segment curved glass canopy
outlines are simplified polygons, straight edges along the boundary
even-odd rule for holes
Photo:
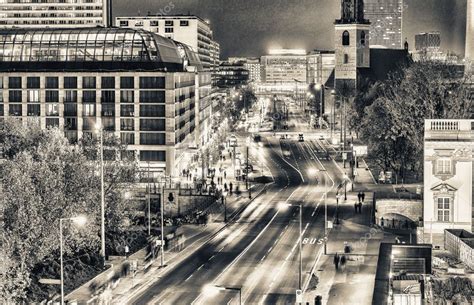
[[[127,66],[135,66],[131,63],[143,63],[139,66],[151,68],[171,68],[175,70],[184,69],[188,65],[200,67],[200,63],[196,54],[186,45],[144,30],[125,28],[98,28],[60,29],[56,28],[34,29],[6,29],[0,30],[0,66],[9,63],[44,63],[48,62],[63,63],[72,68],[82,62],[82,66],[101,67],[86,63],[91,62],[99,63],[112,62],[119,68],[124,66],[119,63],[127,63]],[[111,65],[107,65],[109,70]]]

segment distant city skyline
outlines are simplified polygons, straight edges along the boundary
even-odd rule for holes
[[[266,54],[269,48],[303,48],[307,50],[318,49],[334,49],[334,31],[333,22],[340,15],[339,1],[307,0],[236,0],[232,1],[218,0],[139,0],[132,2],[121,0],[115,0],[113,11],[114,17],[119,16],[145,15],[149,12],[156,14],[193,14],[209,20],[216,40],[221,43],[221,58],[225,60],[229,56],[260,56]],[[414,49],[414,35],[420,32],[440,31],[442,41],[441,50],[448,50],[464,56],[466,23],[466,0],[404,0],[405,7],[402,39],[408,38],[410,49]]]

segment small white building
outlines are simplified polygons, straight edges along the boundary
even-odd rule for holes
[[[443,233],[445,229],[462,229],[473,232],[473,176],[474,120],[425,120],[424,147],[424,186],[423,229],[424,241],[437,245],[443,245]]]

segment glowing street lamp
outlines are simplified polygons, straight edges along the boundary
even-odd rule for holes
[[[302,238],[303,240],[302,231],[302,204],[301,202],[297,204],[283,203],[284,202],[280,203],[279,204],[279,209],[284,209],[288,207],[297,206],[299,207],[299,288],[301,291],[302,287]]]
[[[104,168],[103,145],[103,131],[102,127],[100,123],[96,123],[95,128],[96,132],[99,134],[100,150],[100,170],[101,184],[100,182],[101,190],[101,255],[105,264],[106,253],[105,252],[105,203],[104,180]]]
[[[62,229],[64,220],[65,221],[70,221],[77,226],[80,227],[84,226],[87,221],[86,217],[81,215],[81,216],[72,217],[68,218],[60,218],[59,222],[60,222],[60,254],[60,275],[61,297],[61,305],[65,304],[64,303],[64,273],[63,252],[63,229]]]

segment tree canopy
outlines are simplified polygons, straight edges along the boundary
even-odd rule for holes
[[[6,268],[0,288],[3,303],[19,303],[27,299],[26,290],[31,283],[31,270],[38,264],[50,259],[59,260],[59,219],[82,215],[86,216],[88,220],[84,227],[79,228],[66,221],[63,226],[64,246],[65,254],[71,257],[80,252],[98,252],[99,247],[100,211],[100,180],[97,163],[90,159],[84,144],[72,146],[58,129],[49,129],[41,130],[38,125],[32,122],[27,123],[14,119],[7,119],[0,130],[0,141],[3,145],[5,158],[0,164],[0,184],[2,193],[3,223],[3,257]],[[124,201],[121,196],[121,182],[133,178],[134,166],[132,162],[123,167],[114,162],[107,163],[105,174],[107,197],[106,203],[107,209],[106,223],[108,231],[116,231],[121,229],[125,214]]]
[[[357,112],[352,118],[352,127],[360,133],[362,139],[368,143],[370,156],[385,170],[391,169],[396,171],[403,177],[407,168],[420,171],[422,164],[424,129],[424,119],[469,119],[472,115],[472,76],[460,73],[455,67],[444,63],[424,61],[425,62],[416,62],[392,75],[387,81],[373,85],[355,99],[355,108]]]

